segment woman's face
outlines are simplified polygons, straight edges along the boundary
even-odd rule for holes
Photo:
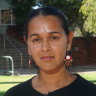
[[[63,60],[66,54],[66,50],[68,50],[68,42],[67,37],[65,33],[63,28],[62,27],[58,18],[54,16],[40,16],[42,15],[35,17],[29,22],[28,27],[28,40],[27,38],[28,51],[29,55],[31,55],[39,69],[46,72],[55,72],[61,68],[65,67],[64,66],[64,64]]]

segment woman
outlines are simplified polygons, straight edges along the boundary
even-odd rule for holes
[[[71,50],[72,41],[73,37],[73,31],[72,33],[69,29],[67,18],[65,16],[59,9],[51,7],[44,7],[36,10],[32,11],[28,18],[26,25],[26,40],[28,47],[28,52],[29,54],[34,60],[39,69],[39,74],[34,77],[33,78],[14,87],[10,89],[6,92],[5,96],[96,96],[96,85],[93,84],[84,79],[78,75],[76,74],[72,74],[66,70],[66,53]]]

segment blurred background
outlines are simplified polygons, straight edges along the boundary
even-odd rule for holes
[[[96,83],[96,36],[96,0],[0,0],[0,96],[3,96],[6,90],[13,86],[15,85],[13,84],[17,84],[24,81],[38,73],[38,69],[36,66],[34,61],[32,61],[32,65],[28,63],[30,58],[27,52],[27,47],[25,41],[24,43],[25,30],[24,26],[26,18],[30,10],[34,10],[40,7],[47,6],[51,6],[56,7],[60,9],[65,13],[69,20],[70,29],[73,31],[74,31],[74,36],[72,48],[71,53],[73,58],[73,62],[71,68],[69,69],[73,72],[80,72],[81,75],[85,78],[89,80],[91,80],[91,82]],[[88,73],[92,73],[90,74],[88,76]],[[84,73],[83,75],[81,74]],[[5,86],[7,85],[8,87]],[[23,75],[23,79],[22,77]]]

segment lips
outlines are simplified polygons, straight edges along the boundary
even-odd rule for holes
[[[54,57],[55,56],[44,56],[40,58],[43,60],[46,61],[52,60]]]

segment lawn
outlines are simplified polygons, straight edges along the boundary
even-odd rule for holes
[[[28,76],[0,76],[0,96],[4,96],[4,93],[10,88],[15,85],[27,80],[30,78],[32,78],[32,76],[30,75]],[[79,73],[80,75],[91,82],[96,84],[96,72],[94,73]]]
[[[96,72],[91,72],[93,73],[80,73],[81,76],[91,82],[96,84]]]
[[[4,96],[4,94],[7,90],[13,86],[18,84],[29,79],[29,78],[33,78],[32,77],[31,75],[27,76],[0,76],[0,96]]]

